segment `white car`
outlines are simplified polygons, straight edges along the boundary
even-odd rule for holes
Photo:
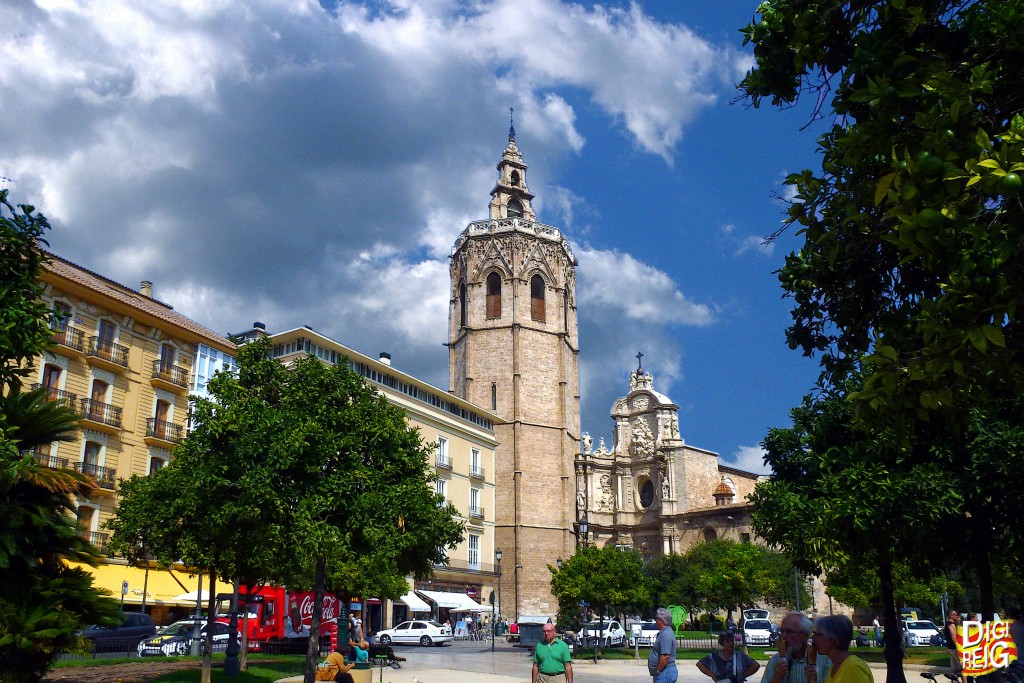
[[[581,635],[587,643],[594,638],[600,638],[600,643],[606,647],[621,646],[626,643],[626,633],[618,621],[614,620],[605,620],[603,623],[603,631],[601,621],[594,620],[590,622],[582,631]]]
[[[413,644],[417,643],[422,646],[439,645],[453,640],[453,635],[450,626],[440,624],[434,621],[413,620],[404,622],[393,628],[380,631],[376,636],[379,643],[386,646],[395,643],[406,643]]]
[[[631,624],[630,629],[630,635],[628,645],[633,648],[638,645],[643,646],[653,646],[659,630],[655,622],[651,621],[644,621]]]
[[[941,631],[937,625],[930,621],[926,620],[911,620],[904,622],[905,628],[905,642],[907,646],[927,646],[933,644],[933,637],[938,635],[941,640],[942,635]]]
[[[746,619],[743,628],[743,637],[747,645],[763,646],[767,647],[773,645],[777,637],[777,630],[771,622],[766,619]]]

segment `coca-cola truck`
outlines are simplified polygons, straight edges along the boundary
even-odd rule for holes
[[[256,652],[266,651],[275,652],[295,651],[304,653],[312,622],[314,599],[314,593],[309,591],[298,591],[276,586],[263,586],[249,594],[243,586],[240,590],[238,608],[239,630],[247,629],[249,651]],[[338,641],[338,619],[341,614],[341,606],[335,595],[325,594],[322,603],[320,633],[321,649],[334,650]],[[232,594],[218,594],[217,620],[229,623]]]

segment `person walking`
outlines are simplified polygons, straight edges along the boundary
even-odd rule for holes
[[[745,679],[754,674],[760,668],[759,664],[746,654],[735,650],[736,638],[733,633],[728,632],[719,634],[718,639],[720,650],[712,653],[697,662],[696,666],[704,674],[716,682],[744,683]]]
[[[807,616],[799,612],[790,612],[781,622],[780,634],[785,643],[785,654],[775,653],[770,657],[760,683],[808,683],[807,660],[808,643],[813,624]],[[832,665],[831,659],[819,653],[813,666],[815,679],[822,682],[826,679],[828,672]]]
[[[881,642],[881,625],[879,616],[875,615],[873,622],[874,636],[875,646],[878,646]]]
[[[664,608],[657,608],[655,622],[659,630],[648,657],[648,668],[654,683],[675,683],[678,679],[678,671],[676,665],[676,639],[673,627],[673,621],[671,612]]]
[[[536,646],[534,652],[532,674],[531,679],[532,683],[572,683],[573,677],[570,652],[567,645],[561,640],[556,638],[555,628],[553,624],[548,623],[543,626],[543,641]]]
[[[874,679],[871,671],[866,662],[848,652],[853,635],[853,623],[848,617],[841,615],[833,615],[819,618],[815,621],[812,642],[818,652],[831,658],[832,664],[824,683],[873,683]],[[815,670],[808,666],[807,671],[808,683],[819,683]]]
[[[948,614],[948,618],[945,624],[943,633],[950,661],[951,674],[962,683],[964,679],[962,661],[957,647],[958,637],[958,628],[960,621],[960,616],[958,612],[954,610],[950,610]]]

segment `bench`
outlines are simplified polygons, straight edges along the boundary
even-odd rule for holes
[[[401,662],[405,662],[406,658],[395,654],[393,649],[390,645],[374,644],[370,644],[369,649],[368,658],[376,665],[382,666],[389,665],[396,669],[401,667]]]

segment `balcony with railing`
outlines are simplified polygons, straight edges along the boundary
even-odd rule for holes
[[[84,474],[93,477],[101,488],[112,491],[116,489],[116,470],[113,468],[97,465],[90,463],[76,463],[73,469]]]
[[[57,389],[53,387],[46,387],[46,400],[56,402],[63,406],[70,408],[74,408],[77,401],[77,395],[73,393]],[[45,386],[39,383],[36,383],[32,385],[32,390],[37,390]]]
[[[102,367],[115,371],[122,371],[128,367],[128,347],[116,343],[109,339],[93,336],[88,338],[86,354],[90,362]]]
[[[163,388],[176,393],[187,393],[190,379],[188,369],[162,360],[153,360],[152,365],[151,384],[156,387]]]
[[[484,518],[485,514],[483,507],[470,507],[469,514],[470,518],[480,520]]]
[[[485,477],[485,469],[480,466],[471,466],[470,473],[471,478],[483,480]]]
[[[90,427],[109,433],[113,433],[121,429],[122,421],[122,408],[92,399],[80,399],[80,410],[83,421],[88,423]]]
[[[453,469],[452,462],[451,458],[446,456],[441,455],[437,455],[435,460],[435,464],[437,468],[444,469],[449,471]]]
[[[433,563],[436,572],[454,572],[477,573],[496,574],[496,565],[478,562],[474,563],[462,560],[448,559],[441,563]]]
[[[148,445],[162,446],[169,444],[173,445],[181,442],[184,437],[184,428],[180,425],[155,418],[148,418],[145,436],[145,440]]]
[[[49,451],[49,446],[44,447],[40,446],[32,449],[33,456],[39,465],[50,469],[67,469],[70,465],[69,459],[51,455]]]
[[[83,332],[71,326],[66,326],[62,328],[59,327],[52,329],[51,338],[55,343],[64,348],[81,354],[85,353],[85,340]]]
[[[80,530],[77,533],[78,537],[88,541],[101,552],[105,553],[107,549],[109,538],[109,533]]]

